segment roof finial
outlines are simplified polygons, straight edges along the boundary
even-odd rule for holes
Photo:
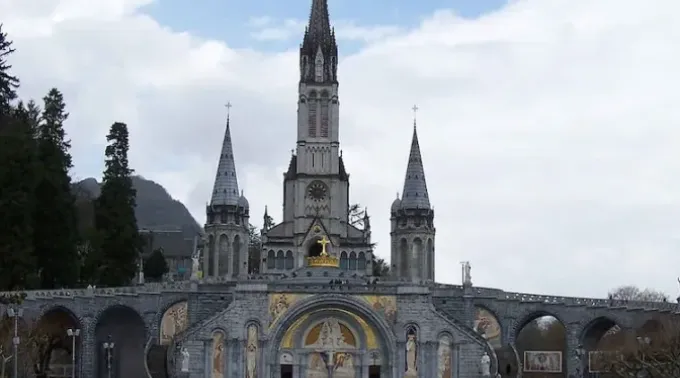
[[[225,104],[225,106],[227,109],[227,121],[229,121],[230,115],[230,110],[232,106],[231,102],[227,102],[227,104]]]
[[[417,105],[415,105],[412,107],[413,113],[413,123],[415,129],[416,125],[417,112],[419,109]]]

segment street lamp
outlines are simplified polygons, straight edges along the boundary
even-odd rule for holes
[[[20,338],[18,335],[18,321],[23,315],[23,309],[11,307],[7,309],[7,316],[13,319],[13,323],[14,329],[13,328],[14,336],[12,340],[13,348],[13,377],[16,378],[18,377],[18,347],[20,343]]]
[[[112,356],[115,343],[111,340],[111,336],[109,335],[107,339],[108,341],[103,343],[103,347],[105,351],[107,360],[107,372],[108,378],[111,378],[112,372],[111,370]]]
[[[80,334],[80,329],[73,329],[69,328],[68,330],[67,328],[67,335],[72,338],[72,378],[75,378],[76,374],[76,339]]]

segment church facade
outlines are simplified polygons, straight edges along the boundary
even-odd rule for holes
[[[434,283],[434,213],[429,200],[415,122],[402,195],[391,206],[391,251],[393,276],[387,279],[372,277],[373,265],[370,220],[366,214],[360,228],[349,220],[349,177],[340,149],[338,50],[326,0],[313,0],[309,20],[300,49],[296,148],[283,179],[284,204],[282,222],[272,225],[265,210],[259,278],[248,274],[248,229],[250,212],[248,200],[239,190],[233,148],[228,120],[211,200],[207,208],[206,243],[201,253],[203,282],[230,282],[234,300],[227,307],[189,328],[181,337],[177,360],[191,360],[189,365],[176,364],[177,373],[197,378],[238,377],[376,378],[393,377],[465,377],[479,375],[491,365],[489,344],[473,330],[438,313],[429,299],[427,285]],[[204,307],[199,303],[193,306],[189,298],[189,320],[193,307]],[[219,292],[228,288],[214,287]]]

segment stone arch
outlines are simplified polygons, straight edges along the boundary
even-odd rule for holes
[[[305,248],[307,252],[307,257],[313,257],[318,256],[322,253],[323,248],[319,242],[322,238],[321,236],[317,236],[317,237],[310,238],[310,239],[306,241],[304,249]],[[328,245],[331,246],[332,248],[332,244]],[[328,246],[327,247],[327,252],[328,250]]]
[[[231,253],[232,263],[232,274],[236,276],[240,274],[241,268],[240,269],[241,260],[240,258],[241,254],[241,246],[242,248],[241,238],[239,235],[235,235],[232,242],[232,249]]]
[[[364,252],[360,252],[358,253],[357,262],[357,269],[360,271],[364,272],[366,269],[367,264],[366,255]]]
[[[229,237],[225,234],[221,234],[219,237],[219,255],[217,259],[217,275],[224,276],[228,274],[229,264],[230,260],[229,251]]]
[[[160,345],[170,345],[174,337],[186,330],[188,323],[188,302],[185,298],[172,303],[164,309],[161,315],[158,327],[159,332],[158,336]]]
[[[527,311],[511,326],[510,337],[519,357],[518,366],[524,377],[533,377],[536,371],[558,373],[566,372],[569,358],[567,344],[567,329],[564,321],[558,314],[540,307],[535,307]],[[549,327],[547,333],[540,327],[539,323],[534,323],[530,329],[535,333],[529,337],[525,334],[520,338],[523,330],[534,321],[551,316],[557,324],[543,324]],[[537,365],[547,363],[549,367],[544,366],[532,368],[531,360]]]
[[[420,237],[415,237],[412,242],[411,251],[409,258],[409,262],[411,274],[411,277],[421,277],[419,271],[422,264],[423,258],[423,241]]]
[[[294,259],[292,251],[288,250],[285,255],[285,269],[291,270],[294,269]]]
[[[267,268],[268,270],[277,268],[276,267],[276,256],[274,250],[269,250],[267,254]]]
[[[146,340],[146,326],[142,316],[131,307],[123,305],[113,305],[103,310],[96,319],[95,326],[95,349],[97,372],[97,377],[106,377],[110,368],[113,376],[140,377],[146,374],[144,351]],[[105,342],[113,342],[115,347],[108,352],[103,347]]]
[[[473,325],[473,329],[481,336],[495,349],[500,348],[504,343],[504,332],[505,330],[502,323],[495,310],[493,310],[486,306],[481,304],[475,304],[475,317]]]
[[[437,336],[437,345],[436,349],[437,369],[434,371],[443,371],[442,377],[452,377],[454,369],[454,350],[453,346],[455,342],[454,336],[448,331],[440,331]]]
[[[41,372],[51,371],[56,372],[70,374],[72,368],[73,346],[75,340],[76,365],[82,357],[81,341],[84,333],[82,319],[76,316],[75,312],[66,306],[62,305],[56,305],[45,308],[36,319],[36,326],[40,333],[46,336],[47,340],[47,345],[42,355],[36,356],[38,368]],[[76,333],[80,335],[71,337]],[[68,330],[73,334],[69,335]]]
[[[399,267],[398,267],[402,277],[407,277],[409,272],[408,242],[406,238],[401,238],[399,244]]]
[[[383,357],[381,366],[391,377],[393,364],[396,360],[396,338],[391,329],[384,319],[376,315],[373,310],[360,300],[351,297],[335,294],[331,294],[321,297],[312,297],[303,299],[298,302],[281,316],[269,333],[269,342],[263,356],[264,360],[274,362],[279,361],[278,353],[285,335],[290,328],[314,312],[320,312],[332,310],[337,311],[345,311],[354,314],[365,321],[369,327],[374,328]],[[265,372],[267,377],[272,372]],[[272,365],[269,369],[276,369]]]
[[[277,270],[281,270],[285,268],[285,256],[283,251],[282,250],[278,250],[276,256],[276,262],[275,267]]]
[[[214,235],[209,235],[208,240],[208,246],[207,250],[208,256],[208,265],[207,276],[214,276],[216,273],[216,257],[215,244],[216,244],[215,240]]]

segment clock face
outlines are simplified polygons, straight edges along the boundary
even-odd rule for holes
[[[316,201],[321,201],[326,199],[327,197],[328,190],[325,184],[319,181],[315,181],[308,186],[308,191],[307,193],[310,198]]]

